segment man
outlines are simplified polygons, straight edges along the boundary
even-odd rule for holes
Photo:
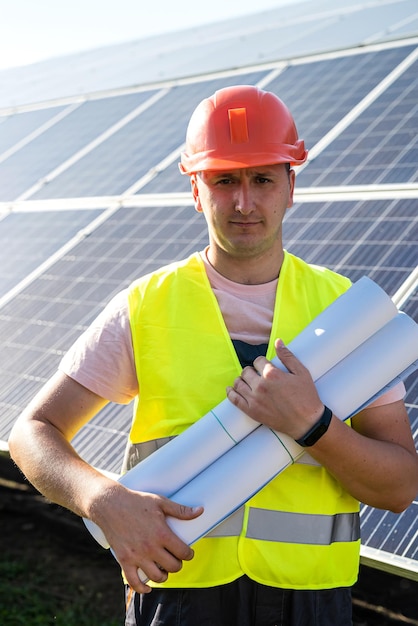
[[[359,549],[358,517],[359,501],[398,512],[407,508],[418,490],[418,462],[400,386],[360,413],[346,425],[323,406],[308,372],[285,345],[350,285],[349,280],[324,268],[312,267],[282,249],[282,223],[286,210],[292,206],[295,177],[292,167],[306,162],[307,154],[287,107],[275,96],[248,85],[222,89],[199,105],[189,123],[186,146],[180,168],[189,176],[196,210],[203,213],[209,229],[209,248],[136,281],[128,290],[119,294],[66,355],[59,369],[17,421],[9,441],[11,454],[24,473],[48,498],[99,524],[123,570],[127,585],[127,624],[198,626],[351,625],[350,588],[357,578]],[[311,452],[256,494],[238,515],[239,522],[220,529],[196,543],[193,550],[172,533],[165,521],[167,515],[189,520],[203,512],[152,494],[133,492],[96,471],[79,458],[69,443],[74,434],[109,401],[126,402],[136,396],[133,423],[126,455],[125,470],[140,460],[146,451],[187,428],[224,398],[226,388],[229,399],[257,420],[298,440]],[[277,353],[289,373],[273,368],[269,361]],[[139,567],[153,583],[146,584],[137,577]]]

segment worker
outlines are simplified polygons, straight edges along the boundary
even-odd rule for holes
[[[58,369],[16,421],[9,440],[10,453],[25,475],[47,498],[96,523],[102,529],[122,569],[126,585],[126,625],[163,626],[347,626],[352,623],[351,588],[357,579],[359,564],[359,502],[400,513],[409,506],[418,491],[418,460],[404,403],[405,388],[401,383],[345,423],[324,406],[308,371],[286,346],[306,325],[350,286],[349,279],[326,268],[310,265],[283,248],[282,225],[285,214],[292,207],[296,167],[306,162],[307,151],[286,105],[274,94],[249,85],[223,88],[199,104],[190,118],[180,169],[190,180],[195,209],[206,219],[210,244],[203,250],[142,277],[120,292],[64,356]],[[173,437],[181,433],[226,397],[261,423],[289,435],[305,447],[308,453],[259,491],[235,515],[191,547],[174,534],[165,520],[169,516],[188,521],[203,513],[199,501],[192,507],[156,494],[132,491],[87,464],[71,446],[72,437],[109,402],[127,403],[135,398],[133,419],[124,462],[124,472]],[[288,371],[274,368],[269,361],[277,355]],[[138,567],[150,581],[140,578]]]

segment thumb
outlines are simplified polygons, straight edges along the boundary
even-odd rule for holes
[[[203,506],[188,506],[175,502],[171,500],[167,499],[165,502],[163,507],[165,515],[169,515],[178,519],[186,520],[190,520],[199,517],[203,512]]]
[[[299,372],[303,369],[305,369],[303,365],[295,355],[287,347],[281,339],[277,339],[275,342],[275,347],[277,356],[290,373],[295,373]]]

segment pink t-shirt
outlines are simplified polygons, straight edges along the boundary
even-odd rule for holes
[[[100,396],[110,401],[125,404],[130,402],[139,392],[135,367],[128,311],[127,290],[123,290],[112,299],[107,306],[82,335],[77,340],[62,359],[59,368],[70,377]],[[239,284],[229,280],[218,273],[208,262],[205,250],[201,254],[213,290],[219,303],[227,328],[232,339],[256,345],[269,342],[278,279],[264,284],[256,285]],[[405,394],[405,386],[401,382],[374,402],[373,406],[387,404],[403,398]]]

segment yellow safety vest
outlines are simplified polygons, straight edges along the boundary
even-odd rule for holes
[[[352,585],[357,579],[360,543],[358,515],[359,505],[325,469],[304,454],[305,462],[295,463],[267,485],[241,509],[209,535],[194,544],[195,555],[192,561],[185,562],[181,571],[170,575],[164,587],[207,587],[231,582],[243,574],[265,585],[297,589],[321,589]],[[130,440],[134,460],[128,466],[138,461],[137,450],[156,448],[168,438],[178,435],[225,398],[225,387],[233,382],[242,369],[227,330],[215,296],[210,286],[201,256],[196,253],[184,261],[167,266],[134,282],[129,290],[129,311],[136,368],[140,392],[135,404]],[[270,360],[275,354],[274,341],[278,336],[288,343],[315,317],[351,285],[349,280],[327,269],[309,265],[286,251],[277,290],[272,330],[267,355]]]

